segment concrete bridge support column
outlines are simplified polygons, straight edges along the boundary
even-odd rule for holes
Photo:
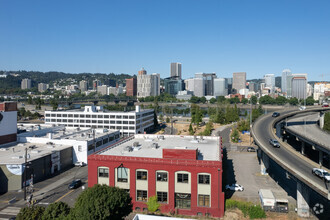
[[[321,130],[322,128],[323,130],[324,122],[324,114],[325,116],[324,112],[321,111],[320,114],[319,122]]]
[[[269,158],[266,154],[262,152],[261,157],[260,163],[261,173],[263,175],[268,175],[267,170],[269,167]]]
[[[301,154],[304,155],[305,153],[304,154],[305,148],[305,142],[302,142],[301,149]]]
[[[308,204],[309,202],[309,192],[308,188],[299,181],[297,183],[297,212],[299,217],[309,217],[310,215],[310,208]]]
[[[322,166],[323,162],[323,152],[321,151],[319,151],[319,165]]]

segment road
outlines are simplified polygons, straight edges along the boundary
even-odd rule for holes
[[[310,161],[306,158],[298,156],[296,155],[299,153],[295,153],[291,150],[286,147],[276,148],[272,147],[269,143],[269,139],[276,138],[272,130],[271,126],[275,120],[270,114],[264,116],[257,120],[253,126],[253,133],[255,140],[259,142],[259,147],[261,147],[264,152],[273,159],[284,168],[294,175],[300,180],[312,188],[325,197],[327,197],[328,192],[326,183],[322,180],[314,176],[311,171],[315,166],[314,162]],[[291,111],[281,112],[281,114],[293,112],[292,109]]]
[[[88,174],[87,167],[75,167],[61,173],[51,178],[45,180],[41,182],[34,184],[34,188],[35,190],[33,194],[35,199],[37,200],[37,205],[45,206],[45,207],[52,203],[61,201],[66,203],[72,207],[74,206],[75,201],[82,191],[82,187],[72,190],[68,190],[68,185],[75,179],[81,179],[85,188],[87,188]],[[0,196],[0,219],[7,219],[16,216],[20,209],[27,206],[27,204],[23,199],[23,190],[18,192],[9,192],[5,194]],[[8,201],[12,199],[12,198],[16,198],[16,202],[11,203],[13,204],[8,204]]]

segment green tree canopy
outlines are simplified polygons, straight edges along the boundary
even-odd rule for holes
[[[75,203],[75,205],[71,213],[73,218],[78,219],[111,219],[117,220],[121,219],[129,214],[132,210],[132,204],[130,195],[125,190],[115,187],[110,187],[106,185],[101,185],[97,184],[87,189],[80,194]]]
[[[147,203],[148,209],[148,211],[152,212],[156,212],[159,208],[160,206],[159,202],[158,204],[157,196],[151,196],[148,201]]]
[[[65,217],[69,215],[71,208],[66,203],[62,202],[57,202],[50,204],[46,209],[42,217],[43,220],[61,219],[65,219]]]
[[[40,206],[30,206],[32,207],[27,207],[21,208],[19,213],[18,214],[16,218],[18,220],[41,220],[45,210],[45,208]]]

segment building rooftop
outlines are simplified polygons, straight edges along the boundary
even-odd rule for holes
[[[64,110],[46,111],[47,112],[77,112],[94,113],[130,113],[141,112],[153,110],[154,109],[141,109],[140,106],[136,106],[136,110],[128,111],[110,111],[106,109],[103,108],[103,106],[96,106],[93,105],[89,106],[84,106],[84,108],[76,109],[67,109],[69,110],[62,109]]]
[[[53,152],[61,150],[72,147],[72,146],[68,145],[50,144],[46,144],[26,143],[8,143],[10,144],[1,145],[0,148],[0,164],[23,164],[25,161],[25,148],[29,149],[28,150],[27,155],[27,160],[29,161],[37,159],[53,153]]]
[[[54,126],[49,124],[23,124],[19,123],[17,127],[21,130],[26,130],[26,132],[18,134],[18,139],[26,137],[43,138],[50,138],[51,133],[51,139],[66,139],[80,141],[89,141],[94,139],[93,129],[89,128],[78,128],[66,127],[62,125],[58,126]],[[110,134],[118,131],[115,130],[106,129],[95,129],[95,138],[101,137],[106,134]]]
[[[191,150],[198,150],[198,160],[221,161],[220,152],[220,141],[219,137],[212,137],[190,136],[168,135],[149,135],[137,134],[130,137],[124,141],[122,141],[96,153],[97,154],[104,155],[135,157],[158,158],[163,158],[163,149]],[[179,159],[184,159],[181,155]]]

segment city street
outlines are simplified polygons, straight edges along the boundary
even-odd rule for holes
[[[82,191],[82,187],[87,187],[88,176],[87,171],[87,166],[84,167],[74,167],[51,178],[45,180],[41,182],[34,184],[34,189],[33,198],[37,200],[37,205],[47,206],[52,203],[61,201],[68,203],[73,208],[76,199]],[[21,208],[26,206],[27,204],[23,199],[23,191],[18,192],[9,192],[5,194],[0,196],[0,219],[7,219],[13,216],[16,216],[20,209]],[[73,190],[68,190],[68,185],[75,179],[81,179],[84,184],[80,187]],[[14,201],[10,205],[9,203],[10,199]]]

